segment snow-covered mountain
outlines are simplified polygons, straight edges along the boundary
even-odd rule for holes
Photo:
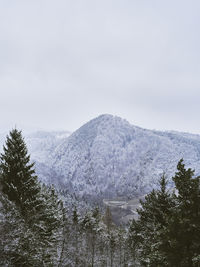
[[[157,186],[159,177],[165,172],[170,177],[175,173],[177,162],[182,158],[184,158],[186,166],[195,168],[197,174],[200,174],[200,136],[186,133],[153,131],[140,128],[129,124],[126,120],[110,115],[102,115],[92,120],[84,125],[56,147],[51,156],[50,165],[65,186],[71,190],[83,195],[97,196],[101,198],[107,198],[119,196],[131,196],[140,195],[151,190],[152,188]]]
[[[129,124],[126,120],[110,115],[101,115],[87,123],[70,135],[69,132],[39,132],[27,135],[25,137],[31,157],[36,163],[36,170],[39,177],[42,181],[49,183],[54,183],[58,186],[82,196],[98,198],[132,197],[139,196],[149,191],[158,185],[158,180],[164,171],[170,178],[176,170],[176,166],[180,158],[184,158],[186,166],[196,169],[196,175],[200,175],[200,135],[196,135],[187,133],[171,132],[165,132],[143,129]],[[2,135],[0,135],[0,142],[2,142]]]

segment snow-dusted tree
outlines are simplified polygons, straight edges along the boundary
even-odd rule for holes
[[[69,235],[67,232],[68,238],[68,255],[70,262],[69,266],[77,267],[80,266],[84,266],[85,258],[86,256],[84,252],[85,252],[85,244],[83,244],[83,233],[81,227],[81,217],[78,211],[76,205],[73,209],[71,216],[70,224]]]
[[[104,218],[104,222],[107,228],[107,231],[110,232],[111,228],[113,223],[112,216],[109,206],[107,206],[106,209],[105,214],[103,220]]]
[[[137,255],[142,266],[173,266],[195,267],[200,265],[200,230],[199,226],[200,216],[200,177],[194,177],[194,171],[190,169],[185,169],[182,158],[177,165],[177,171],[172,179],[174,181],[176,191],[171,195],[166,189],[166,182],[165,177],[162,177],[160,184],[160,190],[154,190],[145,197],[145,201],[141,202],[142,208],[138,210],[139,217],[138,221],[133,220],[129,230],[129,247],[133,256]]]
[[[19,242],[22,238],[24,234],[25,227],[23,219],[18,209],[14,203],[8,199],[7,195],[6,195],[1,192],[0,195],[0,250],[0,266],[17,266],[17,261],[14,259],[19,259],[22,257]]]
[[[51,262],[52,266],[55,266],[59,260],[60,257],[58,252],[60,249],[62,242],[62,233],[64,221],[63,214],[63,203],[59,198],[53,186],[49,186],[43,185],[41,191],[41,195],[43,202],[43,206],[38,213],[36,219],[37,217],[36,224],[36,230],[39,234],[39,237],[41,241],[41,248],[43,249],[42,254],[43,261],[46,261],[47,265]],[[37,224],[38,219],[39,224]]]
[[[97,207],[92,210],[87,212],[85,216],[83,218],[81,223],[84,233],[86,248],[87,262],[88,266],[95,267],[93,266],[98,266],[96,261],[98,261],[98,256],[97,256],[99,249],[99,242],[101,231],[101,227],[100,223],[101,217],[100,212],[98,207]]]
[[[60,240],[59,253],[58,263],[58,267],[62,267],[63,265],[68,266],[65,264],[65,260],[68,259],[68,255],[66,245],[69,244],[69,227],[68,220],[65,207],[62,207],[62,230],[60,231],[61,235],[60,234],[61,239]]]
[[[171,210],[174,206],[174,204],[169,193],[166,188],[166,181],[165,176],[162,176],[160,183],[160,190],[154,190],[145,197],[145,201],[141,201],[142,208],[138,209],[139,219],[138,221],[134,220],[132,222],[129,229],[129,236],[128,240],[129,244],[129,248],[131,251],[133,261],[136,266],[137,258],[142,265],[143,266],[168,266],[167,255],[168,250],[170,245],[169,241],[166,237],[166,227],[168,227],[168,222],[171,215]]]
[[[186,169],[182,158],[177,165],[177,170],[178,170],[173,178],[177,191],[177,194],[174,194],[174,198],[176,203],[176,208],[174,212],[174,215],[170,230],[172,238],[173,249],[172,249],[170,258],[173,264],[189,267],[194,266],[200,266],[200,229],[199,225],[200,219],[200,177],[194,177],[194,171],[190,169]],[[177,256],[173,253],[176,252]]]
[[[26,145],[22,136],[21,131],[15,129],[10,132],[10,134],[7,138],[5,146],[3,147],[4,153],[1,154],[0,159],[0,180],[2,188],[3,193],[7,195],[9,200],[13,201],[20,208],[22,213],[26,220],[29,220],[29,216],[36,208],[38,204],[38,194],[40,191],[40,186],[38,182],[37,177],[34,170],[34,163],[30,163],[30,156],[28,153]]]
[[[124,227],[120,226],[116,228],[116,245],[117,243],[116,252],[117,262],[119,267],[123,267],[128,265],[128,246],[126,240],[127,242],[127,231]]]
[[[59,207],[57,197],[52,190],[43,190],[34,172],[34,164],[30,162],[30,157],[28,153],[26,145],[22,136],[21,132],[14,128],[7,137],[6,143],[3,149],[4,151],[0,157],[0,182],[3,194],[7,197],[7,201],[2,202],[3,207],[4,206],[9,203],[16,207],[16,211],[20,220],[24,224],[18,223],[17,225],[17,229],[23,228],[24,232],[23,236],[20,236],[15,244],[16,245],[15,250],[19,252],[12,255],[12,261],[15,262],[14,266],[55,266],[54,252],[52,254],[52,249],[57,242],[54,237],[60,218],[58,213]]]

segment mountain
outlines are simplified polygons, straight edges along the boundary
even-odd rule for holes
[[[125,120],[118,117],[106,114],[98,117],[85,124],[72,134],[68,132],[37,132],[25,135],[25,140],[27,144],[32,160],[36,162],[36,171],[41,181],[48,183],[53,183],[58,187],[82,197],[100,200],[105,199],[112,199],[116,198],[120,199],[127,198],[131,199],[135,197],[140,196],[150,191],[158,186],[158,181],[163,172],[170,178],[174,175],[178,161],[183,158],[187,167],[195,169],[196,176],[200,174],[200,135],[170,131],[165,132],[145,129],[132,125]],[[0,135],[0,144],[4,142],[5,134]]]
[[[177,162],[183,157],[187,166],[195,168],[196,174],[200,174],[200,136],[186,133],[153,131],[144,129],[131,125],[127,121],[115,116],[109,115],[102,115],[85,124],[56,147],[52,154],[49,164],[59,178],[63,185],[72,192],[87,197],[91,196],[97,198],[130,197],[144,194],[157,187],[159,178],[164,171],[169,178],[175,173]]]

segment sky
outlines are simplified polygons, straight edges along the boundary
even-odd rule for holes
[[[102,114],[112,114],[124,118],[133,124],[144,128],[162,130],[175,130],[200,134],[200,0],[170,0],[166,1],[154,0],[27,0],[0,0],[0,132],[15,127],[27,130],[63,130],[74,131],[91,119]]]

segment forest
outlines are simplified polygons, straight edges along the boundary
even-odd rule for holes
[[[137,211],[139,216],[137,220],[133,219],[126,225],[117,225],[113,222],[110,208],[92,205],[85,206],[70,204],[70,200],[65,196],[61,190],[57,191],[53,185],[42,184],[35,173],[34,165],[31,161],[21,130],[13,129],[7,137],[0,159],[0,266],[23,267],[52,267],[56,266],[81,267],[133,267],[137,266],[156,267],[168,266],[173,267],[200,267],[200,177],[196,177],[194,170],[185,168],[183,158],[178,163],[176,172],[172,178],[173,188],[169,188],[165,173],[160,179],[158,189],[154,189],[140,201],[140,207]]]

